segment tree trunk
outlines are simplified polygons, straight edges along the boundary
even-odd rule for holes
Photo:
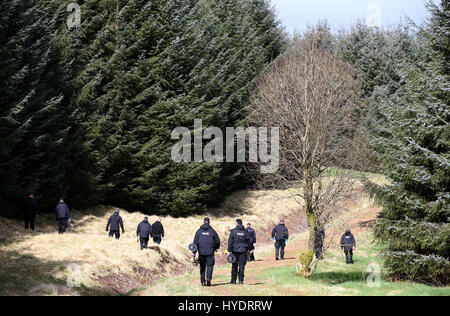
[[[306,214],[308,222],[309,232],[310,230],[308,248],[314,252],[315,246],[315,232],[316,222],[314,214],[313,197],[313,181],[311,180],[309,172],[305,171],[304,173],[305,181],[304,193],[305,201]]]
[[[299,258],[300,263],[302,268],[300,269],[299,274],[307,278],[310,274],[310,266],[314,256],[315,244],[316,239],[315,236],[315,232],[316,222],[314,214],[313,203],[313,181],[311,180],[307,171],[306,170],[304,174],[305,178],[305,182],[304,193],[305,200],[306,214],[308,222],[309,230],[309,239],[308,250],[302,253]]]

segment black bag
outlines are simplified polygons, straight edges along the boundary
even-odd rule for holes
[[[283,227],[283,229],[281,233],[281,236],[284,238],[282,239],[287,239],[288,235],[288,231],[286,227]]]

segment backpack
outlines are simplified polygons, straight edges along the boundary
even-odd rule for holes
[[[282,226],[282,230],[280,234],[280,236],[284,239],[286,239],[288,235],[288,231],[286,227],[284,226]]]

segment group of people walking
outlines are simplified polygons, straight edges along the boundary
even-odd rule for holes
[[[254,251],[256,240],[256,231],[251,226],[249,222],[245,228],[241,219],[237,219],[235,228],[229,234],[227,252],[232,264],[230,284],[244,283],[245,269],[247,262],[255,261]],[[217,233],[211,226],[209,218],[205,218],[203,224],[196,232],[193,243],[195,245],[194,257],[198,251],[198,261],[200,265],[200,279],[202,286],[211,286],[211,282],[213,275],[213,271],[215,263],[215,252],[218,252],[220,248],[220,239]],[[276,252],[276,260],[280,258],[284,261],[284,249],[289,236],[288,230],[283,220],[281,220],[279,225],[274,228],[272,232],[272,240],[276,240],[275,244]]]
[[[246,229],[244,226],[241,219],[237,219],[235,228],[229,234],[227,251],[234,259],[232,261],[231,284],[236,284],[238,277],[240,284],[243,284],[245,267],[247,262],[255,259],[252,255],[256,241],[256,234],[249,222]],[[212,228],[209,218],[205,218],[202,226],[196,232],[193,243],[195,246],[194,257],[198,251],[198,261],[200,265],[200,279],[202,286],[211,286],[211,282],[213,275],[213,271],[215,263],[215,252],[218,252],[220,248],[220,238],[216,231]]]
[[[154,243],[159,245],[164,237],[164,229],[160,219],[157,220],[153,225],[148,222],[148,218],[146,216],[143,221],[138,225],[136,234],[137,234],[138,241],[140,244],[141,250],[146,249],[148,246],[149,239],[152,238]]]
[[[164,237],[164,228],[159,218],[153,225],[148,222],[148,218],[146,216],[143,221],[137,226],[136,234],[142,250],[147,248],[149,239],[152,238],[154,243],[159,245]],[[37,202],[34,194],[31,194],[25,199],[23,207],[25,229],[35,230],[35,225],[36,219],[39,215]],[[63,199],[61,199],[55,209],[55,218],[59,234],[64,234],[66,231],[71,220],[70,209]],[[125,232],[123,220],[119,213],[119,210],[115,210],[113,214],[109,218],[107,222],[106,231],[111,238],[114,237],[120,240],[120,232],[121,230],[123,235]]]
[[[245,270],[247,262],[255,261],[254,253],[256,240],[256,233],[249,222],[245,228],[241,219],[237,219],[235,228],[231,230],[228,240],[227,251],[229,260],[232,265],[230,284],[244,284]],[[194,258],[198,254],[198,262],[200,266],[200,279],[202,286],[211,286],[215,261],[215,253],[219,251],[221,243],[220,238],[216,231],[212,228],[210,218],[205,218],[202,225],[195,234],[193,243],[194,247]],[[141,250],[148,248],[148,243],[151,237],[154,243],[159,245],[164,238],[164,228],[160,219],[151,225],[147,216],[137,226],[136,234]],[[271,239],[275,244],[275,260],[284,260],[285,248],[289,238],[289,232],[283,219],[272,229]],[[24,203],[24,215],[25,229],[31,228],[34,232],[36,218],[38,214],[38,207],[34,194],[29,194]],[[54,210],[59,234],[64,234],[71,219],[69,206],[61,199]],[[106,230],[111,238],[120,239],[120,230],[125,233],[123,220],[119,213],[116,209],[107,222]],[[356,246],[356,240],[349,229],[341,238],[340,245],[345,254],[347,264],[353,264],[353,251]]]
[[[23,205],[23,209],[25,229],[30,229],[35,232],[35,225],[36,219],[39,216],[38,205],[34,194],[30,194],[25,200]],[[55,211],[55,217],[58,228],[59,234],[63,234],[66,230],[70,221],[70,209],[62,198],[57,205]]]
[[[230,284],[237,284],[237,279],[241,285],[244,282],[246,262],[255,261],[254,252],[256,240],[256,233],[249,222],[246,229],[244,226],[241,219],[237,219],[235,228],[230,233],[228,240],[228,245],[227,252],[231,258],[229,261],[232,265],[231,272],[231,279]],[[200,281],[203,286],[212,286],[213,273],[215,262],[215,253],[219,251],[220,247],[220,239],[217,233],[212,227],[209,218],[205,218],[203,224],[196,232],[193,243],[194,255],[198,252],[198,262],[200,266]],[[285,250],[286,245],[289,239],[289,232],[283,219],[279,221],[281,222],[272,229],[271,240],[275,242],[275,260],[284,260]],[[353,251],[356,246],[356,240],[348,229],[341,239],[341,247],[345,252],[347,264],[353,264]]]
[[[139,223],[136,230],[137,241],[140,243],[140,249],[143,250],[148,248],[148,243],[151,237],[154,243],[159,245],[164,238],[164,228],[159,218],[153,224],[149,224],[148,217],[145,217],[142,222]],[[120,239],[120,229],[124,235],[125,231],[123,221],[123,220],[119,213],[119,210],[115,210],[113,214],[109,218],[107,223],[106,230],[110,238],[115,237],[116,239]]]

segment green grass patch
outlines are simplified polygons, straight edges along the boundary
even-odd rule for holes
[[[368,296],[450,296],[450,287],[441,288],[410,282],[391,282],[387,279],[381,260],[378,256],[379,251],[384,247],[372,243],[372,237],[370,233],[364,233],[359,235],[359,246],[356,251],[354,256],[355,262],[354,266],[345,264],[345,258],[343,252],[334,249],[328,252],[326,259],[320,262],[317,269],[313,275],[308,279],[303,278],[297,275],[295,266],[289,267],[272,268],[265,271],[260,275],[261,279],[277,287],[285,288],[288,293],[290,288],[292,290],[302,291],[310,295],[337,295]],[[381,271],[378,284],[377,280],[368,268],[370,264],[375,264],[379,266]]]

